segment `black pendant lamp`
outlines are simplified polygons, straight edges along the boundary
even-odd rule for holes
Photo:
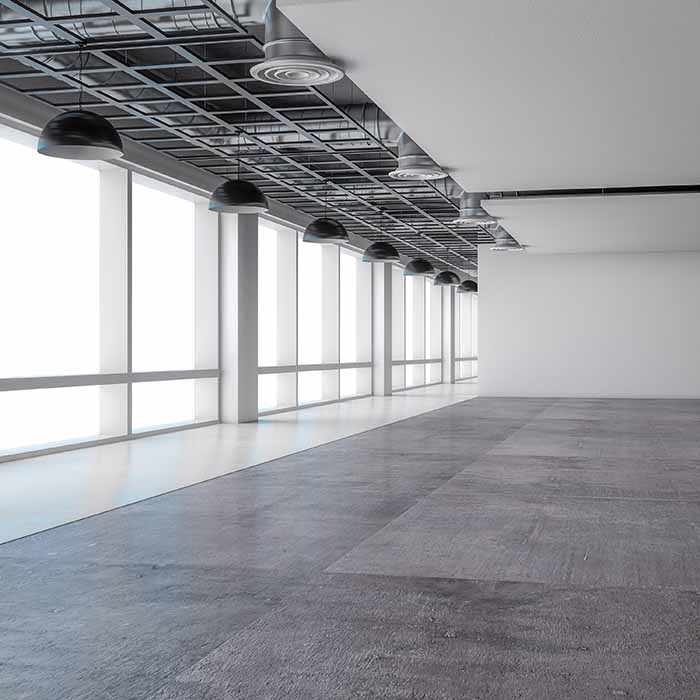
[[[456,291],[459,293],[475,293],[478,291],[478,287],[477,283],[472,280],[465,280],[458,286]]]
[[[305,229],[303,238],[303,242],[329,243],[335,243],[349,240],[347,232],[342,224],[333,218],[322,217],[314,220]]]
[[[238,137],[236,158],[237,164],[237,178],[227,180],[216,188],[212,194],[209,204],[209,210],[220,213],[259,214],[267,212],[269,207],[266,197],[257,185],[248,181],[240,179],[241,157],[240,149],[241,143],[241,133]]]
[[[255,184],[244,180],[227,180],[215,189],[210,199],[209,210],[222,213],[263,213],[268,211],[269,207],[265,195]]]
[[[79,49],[79,109],[62,113],[53,118],[44,126],[38,141],[37,149],[40,154],[60,158],[78,160],[110,160],[123,156],[123,146],[119,134],[107,119],[93,112],[82,110],[83,83],[82,79],[83,65],[83,49],[82,44]]]
[[[434,281],[434,286],[456,286],[460,284],[460,279],[454,272],[447,270],[448,271],[443,271],[437,274]]]
[[[429,276],[433,275],[435,271],[433,265],[427,260],[418,258],[410,261],[406,266],[403,273],[406,276]]]
[[[326,216],[327,208],[327,189],[324,198],[324,216],[314,220],[306,227],[303,237],[303,242],[324,243],[331,243],[346,242],[350,240],[347,231],[341,223],[335,219]]]
[[[380,241],[373,243],[365,249],[363,256],[363,262],[398,262],[400,258],[399,254],[395,247],[389,243]]]

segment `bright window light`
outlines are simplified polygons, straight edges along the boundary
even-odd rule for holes
[[[132,418],[134,431],[140,431],[195,422],[195,379],[179,380],[135,383],[132,390],[133,401]]]
[[[259,366],[273,366],[278,364],[278,319],[279,315],[278,292],[278,233],[275,229],[263,225],[259,226],[258,242],[258,277],[260,281],[258,288],[258,359]],[[260,388],[271,392],[275,383],[271,381],[265,381]]]
[[[300,240],[298,251],[298,312],[299,334],[298,346],[299,364],[317,364],[323,362],[323,300],[322,245],[315,243],[306,243]]]
[[[2,129],[0,133],[0,189],[2,193],[2,224],[0,228],[0,317],[3,321],[0,357],[0,377],[41,376],[99,372],[99,170],[67,160],[40,156],[32,145],[15,142],[10,138],[14,132]]]
[[[195,205],[191,199],[164,191],[156,184],[140,177],[133,185],[132,205],[133,209],[133,363],[134,371],[180,370],[194,368],[195,336]]]
[[[79,442],[100,437],[100,387],[94,386],[40,389],[0,392],[0,453],[12,453],[31,448],[46,447],[66,442]]]

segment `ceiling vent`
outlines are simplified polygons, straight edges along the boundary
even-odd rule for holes
[[[421,181],[441,179],[447,177],[447,173],[421,149],[403,132],[398,140],[398,167],[388,174],[394,179],[417,180]]]
[[[460,210],[459,217],[451,222],[454,224],[476,224],[487,225],[496,223],[497,219],[486,212],[481,206],[481,201],[486,198],[485,193],[479,192],[470,193],[464,192],[460,195],[459,206]]]
[[[298,87],[320,85],[336,82],[344,76],[344,71],[321,52],[277,9],[275,0],[271,0],[265,18],[265,60],[251,68],[251,76],[257,80],[276,85],[294,86]]]
[[[524,247],[519,244],[503,227],[498,226],[490,232],[494,237],[494,244],[491,248],[492,251],[503,252],[516,252],[523,251]]]

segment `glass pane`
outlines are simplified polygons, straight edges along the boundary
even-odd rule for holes
[[[340,369],[340,397],[343,398],[354,396],[359,396],[371,394],[371,368],[359,368],[355,369]]]
[[[392,389],[395,390],[401,389],[406,386],[405,379],[405,367],[402,365],[392,366]]]
[[[191,379],[153,382],[139,382],[134,384],[132,391],[133,400],[132,419],[134,432],[163,427],[191,423],[195,422],[195,380]]]
[[[259,344],[259,366],[271,366],[296,364],[296,232],[261,219],[258,242],[259,261],[258,318]]]
[[[100,393],[102,386],[76,387],[0,392],[0,453],[11,453],[63,443],[78,442],[112,435],[109,431],[101,432]],[[114,392],[120,389],[125,393],[123,385],[112,385],[104,388]]]
[[[300,236],[298,248],[298,284],[299,364],[338,363],[338,246],[303,242]]]
[[[421,277],[405,277],[405,307],[406,327],[405,332],[406,356],[407,360],[425,358],[425,279]]]
[[[442,380],[442,363],[431,363],[426,365],[426,383],[440,383]]]
[[[258,375],[258,410],[262,412],[278,409],[287,408],[294,408],[296,401],[296,373],[290,372],[291,373],[271,374]]]
[[[425,380],[425,366],[421,364],[417,365],[406,365],[406,387],[420,386],[426,383]]]
[[[298,373],[298,401],[300,405],[325,401],[337,400],[339,396],[338,377],[338,370],[325,370],[323,371],[306,371]]]
[[[392,267],[392,360],[399,360],[405,359],[405,300],[404,279],[410,279],[404,277],[401,269],[396,267]]]
[[[360,254],[340,248],[340,362],[365,362],[371,360],[371,264],[362,262]]]
[[[0,353],[0,376],[11,377],[90,373],[99,372],[99,170],[72,161],[39,155],[33,146],[9,140],[16,132],[0,128],[0,188],[3,194],[0,234],[0,317],[2,321],[2,349]],[[41,205],[37,206],[36,193],[41,192]]]
[[[425,291],[426,299],[425,309],[426,349],[425,357],[428,359],[438,359],[442,357],[442,288],[434,285],[431,280],[425,279],[426,285]]]
[[[157,184],[142,178],[134,181],[132,202],[133,210],[133,366],[136,371],[187,369],[194,367],[195,334],[195,248],[195,204],[185,193],[182,197],[161,190]]]

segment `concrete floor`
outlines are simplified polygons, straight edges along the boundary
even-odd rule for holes
[[[700,698],[700,401],[669,401],[474,399],[0,546],[0,697],[9,699],[212,700],[329,700],[361,698],[417,700],[633,698],[655,700]]]
[[[252,424],[222,424],[26,459],[0,464],[0,543],[5,542],[214,478],[456,403],[476,396],[476,383],[463,382],[456,384],[442,384],[401,392],[389,397],[376,396],[267,416]]]

